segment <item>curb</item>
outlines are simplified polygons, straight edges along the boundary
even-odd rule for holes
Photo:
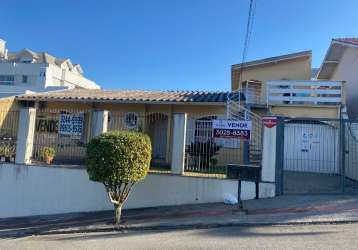
[[[291,226],[295,225],[299,226],[310,225],[330,225],[353,224],[358,224],[358,220],[347,220],[329,221],[325,220],[321,221],[316,221],[301,222],[273,223],[269,222],[257,223],[239,223],[241,222],[233,223],[207,223],[209,224],[202,223],[190,224],[168,225],[144,226],[120,226],[119,228],[115,227],[93,228],[80,228],[78,229],[46,231],[40,230],[29,230],[27,231],[10,233],[1,235],[0,238],[11,238],[32,236],[53,235],[69,234],[86,233],[93,233],[116,232],[125,233],[145,231],[176,231],[174,230],[208,229],[228,227],[257,227],[280,226]]]

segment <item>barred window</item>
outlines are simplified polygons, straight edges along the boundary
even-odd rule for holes
[[[135,113],[133,112],[129,112],[125,114],[124,121],[127,128],[132,129],[137,128],[138,122],[138,115]]]

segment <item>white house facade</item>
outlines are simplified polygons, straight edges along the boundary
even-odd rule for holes
[[[324,59],[319,71],[317,75],[317,80],[344,81],[345,83],[347,111],[349,117],[354,119],[358,118],[358,50],[358,38],[344,38],[340,39],[333,39]]]
[[[0,39],[0,98],[22,94],[29,92],[40,92],[73,88],[99,89],[100,87],[94,82],[84,77],[82,67],[78,64],[72,64],[71,59],[59,59],[45,52],[35,52],[28,49],[24,49],[16,53],[9,52],[6,48],[6,42]]]

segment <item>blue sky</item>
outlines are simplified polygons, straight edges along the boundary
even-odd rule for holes
[[[12,51],[17,51],[25,47],[38,51],[46,51],[58,57],[70,57],[73,63],[81,63],[87,77],[94,80],[105,88],[150,89],[225,90],[230,89],[230,65],[241,61],[249,0],[124,0],[50,1],[2,0],[1,4],[0,27],[0,37],[8,42],[8,48]],[[304,50],[313,49],[313,66],[319,66],[332,38],[337,37],[351,37],[358,36],[358,0],[302,0],[298,1],[276,0],[256,0],[257,4],[253,29],[247,59],[251,60]]]

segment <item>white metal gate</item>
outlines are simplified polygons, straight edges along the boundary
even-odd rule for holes
[[[285,152],[284,157],[284,170],[289,171],[338,174],[339,173],[338,156],[338,143],[339,129],[330,124],[319,122],[311,123],[295,122],[293,123],[286,123],[284,133],[285,138],[284,143]]]

